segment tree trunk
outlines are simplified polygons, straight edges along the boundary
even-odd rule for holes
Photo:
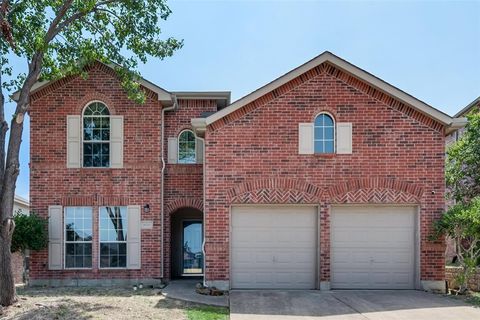
[[[9,306],[16,302],[16,297],[15,286],[11,261],[11,230],[14,226],[9,223],[2,225],[0,236],[0,301],[0,305],[5,306]]]

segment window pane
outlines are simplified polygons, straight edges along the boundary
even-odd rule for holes
[[[333,120],[329,115],[323,114],[323,125],[326,126],[333,126]]]
[[[334,151],[334,145],[333,141],[325,141],[325,152],[328,153],[333,153]]]
[[[91,268],[92,264],[91,260],[92,251],[91,242],[93,233],[92,232],[92,209],[89,207],[67,207],[65,210],[65,257],[65,268]]]
[[[114,207],[100,207],[99,219],[100,231],[99,235],[100,241],[100,268],[126,268],[126,245],[128,224],[126,207],[120,207],[116,206]]]
[[[101,139],[104,141],[108,141],[110,138],[110,133],[109,129],[102,129],[101,134],[102,132],[101,137]]]
[[[319,126],[323,126],[323,115],[319,115],[315,118],[314,125],[315,127]]]
[[[333,127],[325,127],[324,132],[325,130],[325,139],[332,140],[333,140],[333,137],[334,131]]]
[[[91,155],[84,155],[84,167],[92,167],[93,165],[93,160]]]
[[[315,131],[314,136],[315,134],[315,140],[320,139],[324,139],[323,132],[323,127],[315,127]]]
[[[314,145],[314,149],[315,153],[324,153],[323,141],[315,141]]]

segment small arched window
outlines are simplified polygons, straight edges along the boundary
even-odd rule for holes
[[[110,167],[110,114],[106,105],[100,102],[93,102],[85,107],[83,114],[83,167]]]
[[[185,130],[180,133],[178,140],[178,163],[185,164],[192,164],[196,163],[196,141],[195,134],[190,130]]]
[[[329,114],[325,113],[321,113],[315,118],[314,125],[314,153],[334,153],[335,149],[335,124],[333,118]]]

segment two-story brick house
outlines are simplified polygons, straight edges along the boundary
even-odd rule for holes
[[[326,51],[316,58],[231,104],[229,92],[169,92],[143,79],[141,83],[147,94],[146,104],[138,105],[127,99],[113,71],[107,65],[95,64],[88,69],[89,78],[71,77],[51,83],[38,84],[31,94],[31,209],[49,218],[49,249],[32,255],[30,275],[34,284],[101,285],[141,282],[147,283],[179,277],[203,276],[206,284],[224,288],[298,288],[321,289],[338,288],[391,289],[418,288],[443,290],[444,286],[444,241],[430,242],[428,238],[432,223],[444,211],[444,136],[464,124],[464,119],[453,118]]]

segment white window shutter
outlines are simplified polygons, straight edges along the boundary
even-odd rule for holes
[[[169,137],[168,140],[168,162],[169,164],[173,164],[177,163],[177,159],[178,147],[177,138],[175,137]]]
[[[124,120],[123,116],[111,116],[110,119],[110,168],[123,168],[124,140]]]
[[[200,164],[204,162],[204,143],[202,139],[200,139],[196,138],[196,163],[198,163]]]
[[[62,249],[63,247],[63,237],[62,206],[49,206],[48,209],[48,234],[49,238],[48,249],[48,254],[49,270],[61,270],[63,265],[62,261],[63,261]]]
[[[337,123],[337,153],[340,154],[351,154],[352,152],[352,123]]]
[[[313,154],[314,152],[314,127],[313,123],[299,123],[298,138],[299,138],[298,145],[298,150],[299,154]]]
[[[81,117],[78,115],[68,115],[67,118],[67,168],[80,168],[81,166],[80,158],[81,138]]]
[[[128,220],[127,243],[127,269],[141,269],[141,207],[136,205],[134,206],[128,206],[127,209]]]

